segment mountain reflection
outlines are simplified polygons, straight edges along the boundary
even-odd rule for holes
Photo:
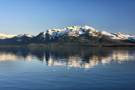
[[[118,48],[106,47],[102,48],[92,47],[91,48],[85,47],[86,48],[80,47],[69,47],[71,48],[65,47],[60,47],[58,48],[0,48],[0,61],[11,60],[33,60],[33,57],[36,57],[38,61],[39,60],[46,64],[48,66],[64,66],[68,68],[72,67],[83,68],[87,69],[92,68],[97,65],[101,63],[101,64],[118,63],[122,63],[123,61],[134,60],[135,60],[135,49],[133,48]]]

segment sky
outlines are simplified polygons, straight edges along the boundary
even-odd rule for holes
[[[131,34],[135,35],[135,0],[0,0],[0,33],[9,34],[21,34],[26,33],[35,35],[40,34],[38,33],[48,30],[46,29],[51,29],[58,28],[58,29],[70,26],[77,26],[75,25],[83,26],[87,25],[92,27],[100,31],[114,32],[115,33],[120,32],[124,34]]]

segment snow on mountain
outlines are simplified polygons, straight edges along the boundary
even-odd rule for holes
[[[60,29],[51,29],[53,30],[49,29],[47,31],[39,33],[41,34],[38,34],[44,38],[45,41],[46,39],[46,37],[49,36],[49,40],[54,39],[56,37],[63,36],[61,35],[66,35],[71,36],[78,37],[87,33],[88,34],[91,36],[95,37],[99,37],[99,33],[101,33],[99,31],[89,26],[82,26],[84,27],[78,26],[70,26],[72,27],[68,27]],[[111,38],[112,39],[121,41],[119,40],[126,40],[135,41],[135,36],[131,35],[125,35],[119,32],[117,33],[109,33],[105,31],[101,32],[102,34],[107,36]]]
[[[69,27],[61,29],[51,29],[53,30],[49,29],[45,32],[41,32],[44,33],[45,36],[43,37],[46,37],[46,35],[49,35],[50,38],[48,39],[50,39],[60,36],[67,34],[69,36],[73,36],[77,37],[84,34],[88,33],[92,36],[96,37],[99,35],[96,33],[100,32],[95,29],[91,27],[87,26],[82,27],[80,26],[71,26],[73,27]]]
[[[100,37],[101,35],[99,31],[89,26],[70,26],[72,27],[68,27],[60,29],[49,29],[44,32],[42,32],[36,36],[35,36],[28,34],[11,35],[1,34],[0,32],[0,39],[5,39],[9,38],[14,39],[14,40],[19,42],[26,41],[28,42],[30,40],[35,41],[39,42],[37,41],[42,41],[54,39],[57,37],[65,35],[68,36],[78,37],[83,35],[87,35],[86,34],[90,36],[96,37]],[[112,39],[122,41],[123,39],[123,41],[127,40],[135,42],[135,36],[131,35],[125,35],[119,32],[117,33],[109,33],[105,31],[101,32],[102,34],[107,36],[111,38]]]
[[[20,34],[14,37],[16,40],[16,41],[21,42],[22,41],[26,41],[34,37],[33,35],[29,34]]]
[[[30,38],[34,36],[30,34],[18,34],[20,35],[15,36],[19,38],[22,37],[27,36],[25,37],[30,37]]]
[[[12,38],[13,37],[17,35],[13,35],[7,34],[8,35],[0,33],[0,39]]]
[[[125,35],[119,32],[117,33],[109,33],[105,31],[103,31],[102,34],[103,34],[111,38],[111,39],[120,40],[128,40],[132,41],[130,40],[135,41],[135,36],[131,35]]]

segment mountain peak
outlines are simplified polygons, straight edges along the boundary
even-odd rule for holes
[[[24,36],[29,37],[33,37],[33,35],[29,34],[20,34],[15,37],[23,37]]]
[[[97,31],[97,30],[91,27],[86,25],[87,26],[82,27],[82,29],[86,29],[87,31],[89,29],[93,31]]]
[[[28,34],[11,35],[0,34],[0,38],[5,39],[5,41],[3,40],[2,39],[0,43],[2,44],[10,42],[12,42],[16,44],[20,44],[21,42],[21,44],[25,43],[23,44],[34,43],[56,43],[54,42],[60,43],[64,43],[68,44],[73,43],[71,44],[75,43],[79,44],[79,43],[87,45],[88,44],[96,44],[111,43],[115,44],[118,42],[116,41],[115,40],[123,41],[128,41],[126,40],[130,41],[135,42],[135,36],[131,35],[125,35],[119,32],[117,33],[109,33],[105,31],[101,32],[101,33],[97,30],[92,27],[85,25],[87,26],[73,26],[60,29],[49,29],[45,31],[40,33],[36,36],[35,36]],[[6,39],[8,36],[12,38],[9,39]],[[114,39],[114,41],[112,40],[113,39]],[[105,37],[106,36],[108,37]]]
[[[46,35],[46,34],[50,36],[49,38],[51,39],[59,36],[65,35],[78,37],[78,36],[88,33],[92,35],[93,36],[99,36],[95,34],[97,33],[100,32],[95,29],[89,26],[82,26],[84,27],[80,26],[70,26],[72,27],[68,27],[60,29],[51,29],[53,30],[49,29],[43,33],[45,34],[43,35]],[[47,36],[43,36],[45,37]]]
[[[135,40],[135,36],[131,35],[125,35],[120,32],[116,33],[109,33],[105,31],[104,31],[101,33],[107,36],[112,39],[119,40]]]
[[[0,33],[0,39],[12,38],[13,37],[17,35],[6,34]]]

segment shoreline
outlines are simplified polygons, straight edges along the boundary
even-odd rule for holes
[[[135,47],[135,45],[52,45],[38,44],[29,44],[27,45],[0,45],[0,47],[9,47],[7,48],[12,47],[27,47],[29,48],[34,47],[32,48],[37,47],[35,48],[40,47]]]

